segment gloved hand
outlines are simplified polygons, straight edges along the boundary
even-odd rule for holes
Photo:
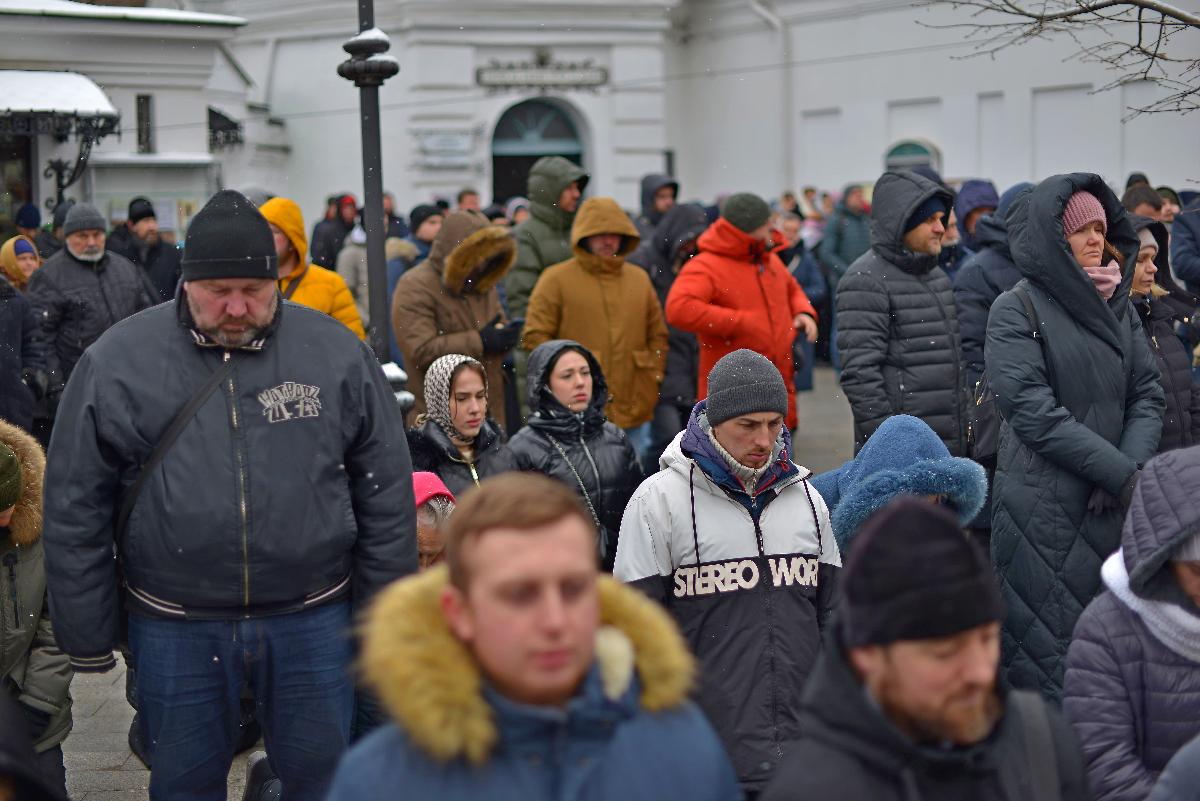
[[[501,316],[497,315],[479,330],[484,353],[489,354],[505,353],[513,349],[520,342],[521,328],[519,324],[504,324],[500,323]]]
[[[1086,506],[1090,514],[1097,515],[1119,510],[1119,501],[1100,486],[1096,486],[1093,491]]]
[[[1132,474],[1123,487],[1120,494],[1120,504],[1122,509],[1127,510],[1132,502],[1132,495],[1140,479],[1141,473],[1141,468],[1137,468]]]
[[[20,706],[25,718],[28,731],[31,739],[35,741],[39,739],[45,732],[51,721],[51,717],[50,713],[32,707],[23,702],[19,702]]]
[[[39,401],[46,396],[49,388],[49,375],[44,371],[39,369],[26,367],[21,370],[21,379],[31,391],[34,395],[35,400]]]

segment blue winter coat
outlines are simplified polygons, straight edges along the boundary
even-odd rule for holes
[[[0,418],[29,431],[32,424],[35,400],[33,392],[22,380],[22,370],[28,368],[45,371],[47,367],[47,346],[40,323],[28,300],[7,281],[0,277]]]
[[[1121,548],[1106,561],[1102,572],[1107,589],[1081,615],[1067,658],[1063,708],[1080,738],[1095,801],[1144,801],[1170,758],[1188,741],[1200,734],[1200,608],[1180,589],[1169,569],[1169,560],[1181,544],[1200,534],[1200,446],[1166,453],[1148,462],[1134,495],[1122,535]]]
[[[1200,801],[1200,735],[1180,750],[1171,760],[1163,771],[1147,801]]]
[[[686,696],[694,667],[683,642],[666,613],[651,600],[605,576],[599,584],[602,629],[597,637],[596,663],[573,699],[562,709],[524,705],[505,698],[487,685],[473,659],[451,634],[440,612],[438,598],[447,581],[445,569],[437,568],[386,589],[365,627],[364,671],[394,719],[348,751],[335,776],[327,801],[658,801],[677,798],[693,801],[736,801],[741,797],[733,771],[713,730]]]
[[[986,497],[987,479],[982,467],[966,458],[952,457],[945,445],[932,429],[918,418],[907,415],[896,415],[887,419],[868,440],[856,457],[836,469],[816,476],[810,481],[830,507],[832,527],[840,548],[845,552],[858,529],[873,513],[900,495],[928,496],[933,495],[945,496],[947,505],[955,512],[964,527],[978,513]]]
[[[1140,244],[1124,208],[1099,176],[1082,173],[1049,177],[1015,202],[1007,217],[1012,254],[1041,323],[1041,339],[1033,338],[1022,301],[1010,290],[996,300],[989,317],[985,355],[1002,420],[993,493],[992,554],[1007,609],[1002,636],[1003,661],[1011,684],[1059,698],[1066,652],[1076,622],[1085,607],[1101,590],[1100,565],[1118,546],[1122,519],[1119,509],[1089,512],[1089,499],[1097,487],[1116,499],[1136,469],[1155,453],[1161,433],[1164,403],[1157,368],[1128,295],[1134,270],[1128,270],[1112,298],[1105,302],[1071,254],[1061,222],[1068,199],[1078,190],[1087,190],[1101,201],[1107,216],[1107,239],[1121,252],[1123,264],[1133,264]]]
[[[1172,269],[1177,277],[1184,282],[1188,290],[1194,294],[1200,294],[1200,201],[1190,205],[1177,215],[1173,224],[1171,234],[1170,253]]]

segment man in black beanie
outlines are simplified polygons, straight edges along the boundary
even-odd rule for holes
[[[766,801],[797,801],[829,797],[845,801],[901,801],[943,799],[1084,801],[1089,798],[1078,744],[1068,724],[1036,694],[1009,690],[997,681],[1000,621],[1003,611],[997,584],[986,557],[962,531],[953,515],[928,498],[903,497],[886,506],[866,522],[852,544],[841,578],[841,601],[828,641],[805,691],[798,741],[787,745],[781,767],[762,798]]]
[[[126,633],[137,674],[136,698],[143,738],[152,761],[150,799],[224,799],[244,685],[252,690],[268,746],[268,759],[288,801],[320,800],[349,739],[355,710],[350,629],[352,617],[385,584],[417,569],[410,459],[395,399],[376,359],[348,328],[324,314],[280,300],[276,284],[276,252],[270,227],[256,208],[241,194],[223,190],[190,222],[178,298],[117,324],[84,353],[65,392],[48,459],[44,535],[47,575],[57,642],[77,671],[107,672]]]
[[[920,418],[944,441],[952,456],[967,456],[967,417],[970,399],[952,284],[946,272],[937,264],[955,195],[943,185],[912,171],[886,172],[875,185],[871,214],[871,248],[851,265],[838,284],[836,301],[837,345],[842,367],[840,383],[853,412],[856,454],[884,420],[900,412]]]
[[[743,348],[718,360],[707,377],[708,397],[695,406],[686,429],[677,436],[661,458],[662,470],[642,483],[627,505],[619,536],[613,576],[642,590],[668,608],[700,661],[701,681],[696,700],[725,744],[744,792],[751,796],[761,791],[777,765],[782,743],[804,733],[797,725],[801,689],[816,659],[823,630],[832,611],[841,559],[824,500],[809,482],[812,472],[792,462],[792,440],[784,422],[791,394],[776,366],[763,356]]]
[[[157,299],[164,302],[172,299],[181,275],[181,250],[172,242],[165,241],[160,234],[156,212],[150,200],[144,197],[137,197],[130,202],[125,223],[117,227],[108,238],[108,249],[122,255],[141,268],[154,288]]]

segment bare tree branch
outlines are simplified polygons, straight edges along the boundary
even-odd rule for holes
[[[937,24],[919,23],[928,28],[965,32],[965,38],[975,43],[974,52],[964,58],[983,56],[994,58],[1000,51],[1036,40],[1049,40],[1062,36],[1069,36],[1079,49],[1068,58],[1101,65],[1119,74],[1110,82],[1092,91],[1102,92],[1139,82],[1149,82],[1165,92],[1163,97],[1144,107],[1130,107],[1126,119],[1141,113],[1186,113],[1200,109],[1200,16],[1159,0],[926,0],[919,0],[919,6],[946,6],[965,12],[966,21]],[[1179,50],[1169,51],[1174,37],[1184,37]],[[1186,55],[1173,57],[1171,51]]]

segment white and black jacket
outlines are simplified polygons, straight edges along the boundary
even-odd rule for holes
[[[710,440],[701,402],[694,410],[686,430],[680,433],[662,456],[663,469],[643,482],[629,503],[622,522],[614,575],[660,601],[670,610],[700,662],[702,673],[698,701],[725,743],[744,789],[760,790],[780,760],[782,742],[798,737],[801,688],[814,664],[821,645],[821,633],[834,607],[835,578],[841,559],[824,499],[808,482],[812,472],[791,463],[791,439],[784,430],[776,461],[760,480],[754,495],[747,493]]]

